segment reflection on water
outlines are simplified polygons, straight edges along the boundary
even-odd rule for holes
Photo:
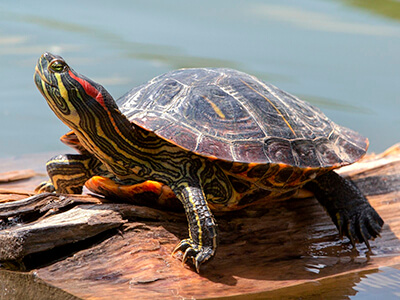
[[[345,3],[371,12],[380,15],[397,20],[400,20],[400,2],[395,0],[382,0],[378,1],[372,0],[344,0]]]
[[[316,97],[308,95],[296,95],[299,97],[318,107],[322,107],[334,109],[339,109],[342,111],[351,112],[361,114],[372,114],[373,112],[369,109],[365,107],[353,105],[350,103],[345,103],[340,101],[336,99],[332,99],[325,97]]]
[[[252,12],[256,15],[273,18],[293,25],[297,27],[301,27],[312,30],[329,32],[361,35],[386,36],[399,37],[400,33],[398,29],[391,26],[381,25],[375,25],[350,21],[345,21],[338,16],[330,15],[325,12],[316,12],[296,7],[265,4],[259,4],[253,7]]]
[[[312,300],[321,299],[360,299],[364,300],[383,299],[388,300],[400,298],[400,293],[399,289],[400,283],[400,265],[397,266],[380,268],[379,270],[372,270],[347,274],[332,278],[328,278],[283,289],[270,292],[244,296],[239,296],[219,298],[217,299],[232,300],[246,300],[277,299],[308,299]]]

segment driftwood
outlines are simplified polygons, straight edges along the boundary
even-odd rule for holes
[[[334,225],[314,198],[294,199],[267,203],[261,207],[251,207],[242,211],[216,215],[220,233],[220,245],[215,258],[203,266],[199,275],[190,265],[182,265],[179,253],[172,257],[171,252],[175,245],[187,235],[187,224],[183,213],[165,211],[121,203],[114,203],[94,196],[45,194],[40,196],[33,196],[32,189],[38,182],[44,180],[44,176],[36,176],[28,180],[11,182],[0,185],[0,260],[5,265],[33,270],[38,278],[75,296],[85,299],[154,299],[206,298],[261,293],[266,297],[277,296],[282,289],[287,295],[292,293],[293,287],[324,279],[346,274],[400,263],[400,148],[398,144],[381,155],[370,155],[358,163],[340,170],[342,175],[350,177],[368,197],[371,203],[385,221],[381,237],[371,242],[371,252],[361,243],[354,250],[347,238],[341,240]],[[343,290],[351,289],[353,281],[343,280]]]

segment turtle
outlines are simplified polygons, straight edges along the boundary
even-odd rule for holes
[[[51,182],[41,190],[53,190],[59,193],[81,193],[86,181],[96,192],[114,194],[114,188],[140,186],[141,192],[154,189],[157,196],[167,186],[183,207],[188,221],[189,237],[180,241],[172,252],[181,251],[183,264],[190,260],[198,273],[200,266],[214,256],[218,246],[218,230],[213,211],[230,211],[276,199],[288,199],[297,195],[300,189],[310,190],[326,210],[341,235],[346,235],[354,247],[356,243],[365,243],[370,250],[369,240],[378,237],[384,222],[359,189],[352,181],[339,175],[334,169],[356,162],[364,156],[369,144],[368,139],[355,131],[339,125],[330,120],[316,107],[278,88],[244,72],[226,68],[191,68],[174,70],[158,76],[134,88],[115,101],[103,86],[73,70],[62,57],[46,52],[38,59],[33,80],[51,109],[72,131],[62,138],[71,146],[78,150],[78,154],[59,155],[50,159],[47,168]],[[105,180],[93,180],[96,176]]]

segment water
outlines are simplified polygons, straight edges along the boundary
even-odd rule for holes
[[[306,299],[311,300],[330,299],[373,300],[380,299],[391,300],[400,299],[400,293],[399,289],[400,281],[400,266],[396,265],[391,267],[382,267],[382,268],[345,274],[337,277],[318,280],[283,289],[279,289],[275,291],[243,296],[236,296],[220,298],[213,300],[261,300],[278,299],[293,300]]]
[[[4,1],[0,4],[0,157],[49,151],[70,151],[57,140],[67,129],[52,113],[32,82],[32,76],[37,58],[46,50],[63,56],[73,68],[103,84],[117,98],[132,87],[164,72],[181,67],[218,66],[232,67],[255,75],[318,106],[336,122],[354,129],[369,137],[371,142],[370,151],[379,152],[400,141],[400,85],[400,3],[396,1],[320,1],[312,0],[292,1],[220,0],[188,1],[180,0],[168,1],[158,0],[80,1],[76,0],[53,2],[43,0],[31,1]]]

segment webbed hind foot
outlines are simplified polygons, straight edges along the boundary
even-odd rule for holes
[[[331,171],[323,175],[306,184],[305,187],[314,193],[316,198],[326,209],[338,229],[341,236],[346,235],[350,240],[353,246],[358,242],[365,243],[369,250],[370,248],[369,240],[377,237],[381,231],[384,222],[355,184],[351,181],[342,177],[333,171]]]
[[[338,229],[341,236],[346,235],[350,240],[353,246],[355,246],[355,243],[365,243],[367,247],[371,250],[370,245],[368,240],[373,239],[379,236],[381,230],[384,222],[378,214],[369,204],[370,203],[366,203],[353,208],[341,210],[336,213],[336,222],[334,218],[334,222]]]

